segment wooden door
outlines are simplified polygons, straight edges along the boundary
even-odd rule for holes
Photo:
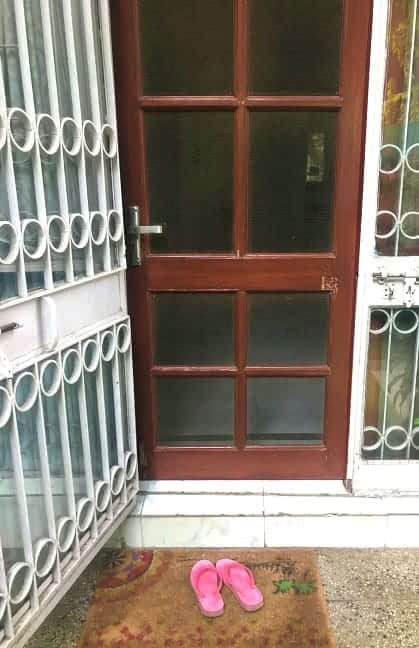
[[[343,478],[346,466],[350,373],[363,149],[364,118],[372,1],[366,0],[298,0],[116,0],[112,3],[123,188],[126,205],[139,204],[142,224],[165,224],[163,236],[143,237],[143,265],[127,273],[134,340],[139,433],[145,443],[148,478]]]

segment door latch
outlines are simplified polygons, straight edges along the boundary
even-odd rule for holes
[[[414,304],[416,296],[416,291],[419,285],[419,276],[407,276],[407,273],[394,274],[390,274],[383,268],[379,268],[381,269],[373,274],[373,280],[383,286],[383,290],[384,298],[388,300],[394,299],[396,290],[396,283],[403,282],[403,305],[409,308]]]
[[[140,211],[138,206],[131,206],[125,209],[125,233],[127,253],[127,263],[128,267],[133,267],[140,266],[142,261],[141,248],[141,235],[162,235],[165,230],[165,225],[140,225]]]
[[[416,278],[406,277],[404,281],[404,292],[403,297],[404,305],[409,308],[414,304],[416,294],[416,290],[418,283]]]

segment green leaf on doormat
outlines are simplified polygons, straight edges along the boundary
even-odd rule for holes
[[[294,590],[296,594],[305,595],[311,594],[316,590],[315,586],[312,582],[308,581],[304,582],[286,579],[281,579],[283,580],[273,581],[273,583],[275,588],[274,593],[286,594]]]
[[[294,586],[295,591],[299,594],[303,594],[305,595],[313,593],[315,591],[315,587],[313,583],[309,582],[296,582],[295,581]]]
[[[293,589],[294,585],[294,581],[292,580],[282,579],[284,580],[273,581],[275,588],[274,593],[287,593],[291,591]]]

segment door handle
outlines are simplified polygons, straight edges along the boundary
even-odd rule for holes
[[[127,249],[127,265],[131,267],[141,266],[141,243],[140,239],[141,235],[160,235],[164,234],[166,228],[165,224],[153,225],[140,225],[140,211],[138,206],[130,206],[125,211],[125,233]]]
[[[138,226],[138,233],[139,235],[144,234],[163,234],[164,229],[164,225],[142,225]]]

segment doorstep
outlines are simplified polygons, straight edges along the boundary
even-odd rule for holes
[[[140,491],[136,507],[121,531],[128,546],[157,547],[298,547],[346,547],[350,548],[419,547],[419,496],[356,496],[348,493],[341,481],[148,481],[140,482]]]

